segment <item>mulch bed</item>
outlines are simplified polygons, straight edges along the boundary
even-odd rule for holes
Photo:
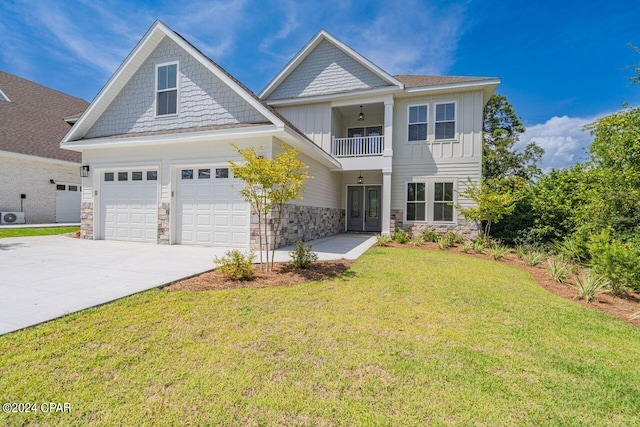
[[[354,261],[341,259],[336,261],[319,261],[312,264],[309,269],[295,269],[288,263],[275,263],[273,272],[262,272],[259,265],[252,266],[256,277],[250,281],[236,281],[228,279],[225,275],[217,271],[209,271],[196,276],[173,283],[164,289],[171,291],[196,291],[243,288],[256,288],[276,286],[288,286],[313,281],[326,280],[340,275],[350,268]],[[536,266],[530,266],[512,254],[498,261],[494,261],[488,253],[480,254],[472,252],[462,253],[459,246],[447,250],[513,266],[527,271],[541,287],[554,294],[591,309],[597,310],[640,328],[640,318],[630,319],[632,315],[640,310],[640,293],[630,292],[624,296],[616,296],[608,294],[601,294],[597,296],[597,301],[590,303],[577,298],[577,291],[571,284],[576,277],[570,277],[567,283],[558,283],[552,278],[546,261]],[[427,243],[416,248],[427,250],[440,250],[435,243]],[[412,247],[409,245],[401,245],[395,242],[391,242],[386,246],[393,247]]]
[[[230,279],[222,273],[214,270],[186,279],[173,283],[164,289],[171,291],[197,291],[244,288],[256,288],[276,286],[288,286],[313,281],[326,280],[340,275],[350,268],[354,261],[342,259],[334,261],[319,261],[312,263],[308,269],[295,269],[288,263],[274,263],[274,271],[268,272],[261,271],[259,265],[253,265],[254,279],[249,281],[235,281]]]

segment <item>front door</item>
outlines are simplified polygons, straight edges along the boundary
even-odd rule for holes
[[[358,231],[377,232],[381,231],[381,205],[380,201],[381,191],[381,186],[349,186],[347,189],[347,231]]]

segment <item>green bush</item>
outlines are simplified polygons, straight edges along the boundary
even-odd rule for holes
[[[530,251],[529,247],[525,245],[518,245],[515,250],[516,255],[519,259],[524,260],[527,255]]]
[[[603,276],[611,283],[612,292],[616,294],[621,294],[625,292],[629,289],[640,291],[640,249],[629,244],[625,244],[611,237],[610,231],[602,231],[600,234],[592,236],[588,246],[591,259],[591,266],[594,271]]]
[[[498,244],[494,245],[490,248],[490,255],[494,260],[498,260],[502,259],[507,256],[510,251],[508,247]]]
[[[437,243],[438,239],[439,239],[439,235],[435,230],[428,228],[429,229],[425,229],[422,233],[422,236],[425,242],[428,242]]]
[[[548,262],[550,268],[550,272],[554,280],[560,283],[562,283],[566,280],[568,276],[570,271],[570,267],[568,263],[562,260],[554,259],[549,259]]]
[[[409,240],[409,236],[407,232],[403,229],[399,229],[394,232],[394,233],[392,237],[394,241],[395,241],[400,244],[405,244]]]
[[[239,280],[244,281],[253,279],[253,274],[252,265],[256,255],[251,252],[246,254],[236,249],[226,252],[222,258],[214,257],[214,263],[218,265],[217,269],[224,273],[228,277],[233,280]]]
[[[423,235],[418,235],[411,238],[410,243],[414,246],[420,246],[425,243],[424,238],[421,236]]]
[[[388,235],[377,234],[376,236],[377,242],[380,246],[388,246],[388,244],[392,241],[392,237]]]
[[[305,244],[299,240],[295,245],[293,251],[288,253],[291,257],[293,266],[299,269],[308,269],[312,262],[317,261],[318,257],[316,253],[312,251],[312,244]]]
[[[479,239],[472,241],[472,244],[474,252],[481,254],[485,251],[483,250],[486,249],[487,245],[486,241],[482,240],[483,239]]]
[[[560,242],[556,243],[553,248],[560,258],[568,262],[581,265],[584,265],[589,258],[589,250],[586,242],[577,235],[572,236],[567,238]]]
[[[444,250],[453,246],[453,243],[444,235],[442,235],[438,240],[437,244],[439,249]]]
[[[578,291],[578,298],[584,299],[588,302],[592,302],[596,299],[596,295],[609,291],[610,287],[610,283],[606,278],[589,271],[579,276],[576,280],[576,287]]]
[[[468,253],[469,251],[473,249],[473,242],[471,241],[466,241],[461,247],[461,251],[464,253]]]
[[[536,266],[547,259],[547,255],[543,252],[535,250],[534,251],[528,252],[525,256],[524,260],[528,265],[532,266]]]

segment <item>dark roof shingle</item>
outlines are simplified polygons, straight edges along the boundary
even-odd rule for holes
[[[63,119],[86,109],[88,105],[86,101],[49,88],[0,70],[0,88],[11,101],[0,101],[0,150],[22,154],[68,161],[81,162],[81,154],[73,151],[61,149],[59,144],[71,126]]]

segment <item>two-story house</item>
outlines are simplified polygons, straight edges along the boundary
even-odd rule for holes
[[[157,20],[132,51],[61,143],[64,148],[83,152],[82,236],[86,238],[246,247],[254,246],[257,229],[248,205],[237,192],[243,183],[231,175],[228,162],[240,160],[232,145],[261,147],[264,156],[274,156],[285,146],[297,147],[313,178],[306,183],[304,198],[288,204],[279,239],[281,245],[347,232],[391,233],[396,227],[450,229],[473,235],[478,230],[456,212],[456,205],[472,204],[458,195],[468,180],[479,182],[481,171],[482,139],[482,109],[500,81],[494,78],[399,75],[392,76],[328,33],[321,30],[257,96],[167,26]]]

